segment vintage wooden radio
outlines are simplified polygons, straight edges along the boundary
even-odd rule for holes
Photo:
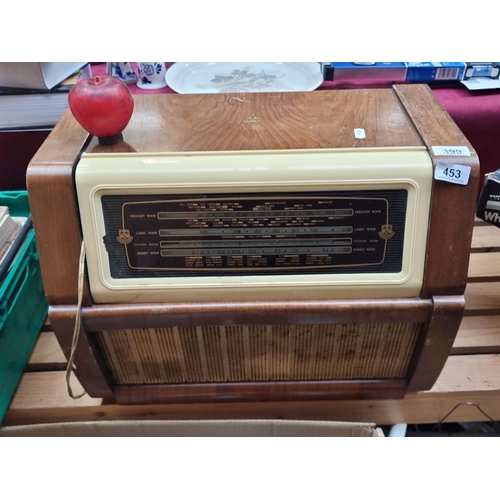
[[[68,355],[76,320],[82,325],[74,362],[76,376],[91,396],[115,398],[120,403],[267,401],[401,397],[408,391],[431,389],[445,362],[462,318],[479,168],[473,148],[426,85],[396,85],[392,89],[208,95],[136,95],[133,119],[124,131],[125,143],[105,147],[83,130],[68,111],[30,163],[27,181],[51,323],[61,345]],[[83,240],[86,253],[86,272],[81,291],[81,315],[78,306],[79,255]]]

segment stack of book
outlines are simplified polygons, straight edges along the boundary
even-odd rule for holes
[[[9,212],[9,208],[6,206],[0,206],[0,264],[2,263],[12,245],[17,237],[26,218],[12,217]]]
[[[66,62],[36,63],[22,62],[18,63],[10,62],[0,62],[0,130],[16,130],[40,128],[51,128],[57,123],[68,106],[68,93],[72,86],[79,78],[91,76],[90,65],[84,62]]]

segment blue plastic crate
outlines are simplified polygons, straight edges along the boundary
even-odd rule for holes
[[[8,270],[0,281],[0,424],[13,396],[47,314],[48,306],[45,296],[36,245],[34,230],[29,228],[25,237],[20,243],[20,247]],[[0,206],[8,206],[11,215],[29,217],[30,213],[27,191],[12,191],[10,192],[0,192]]]

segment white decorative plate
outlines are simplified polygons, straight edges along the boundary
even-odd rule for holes
[[[208,62],[179,62],[174,64],[167,70],[166,81],[169,87],[178,93],[183,94],[250,92],[310,91],[319,87],[323,82],[323,77],[319,63],[281,62],[252,63]]]

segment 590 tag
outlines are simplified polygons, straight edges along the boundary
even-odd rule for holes
[[[434,176],[435,180],[440,180],[456,184],[464,185],[468,184],[471,168],[470,166],[451,164],[438,162],[435,169]]]

